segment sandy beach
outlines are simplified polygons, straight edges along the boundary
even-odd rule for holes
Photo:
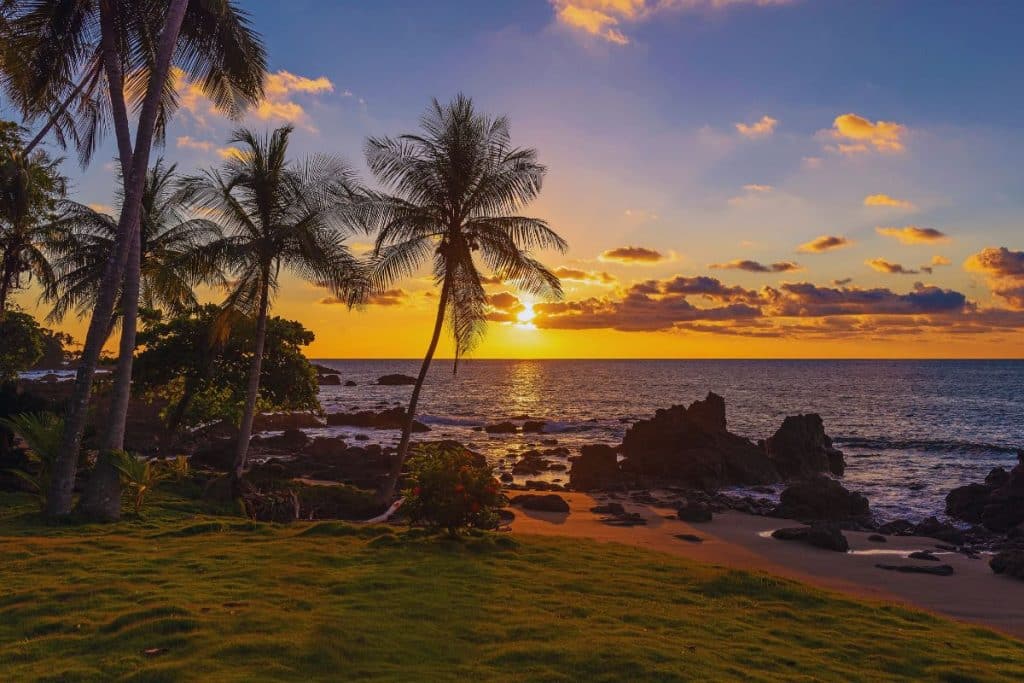
[[[819,549],[800,543],[779,541],[768,536],[773,529],[800,525],[790,520],[754,516],[731,511],[717,515],[712,522],[691,524],[674,519],[674,510],[633,503],[624,498],[614,499],[631,512],[639,513],[647,519],[647,526],[626,527],[609,525],[589,509],[610,499],[581,493],[560,493],[570,506],[570,514],[531,511],[514,507],[513,533],[575,537],[625,544],[731,568],[761,571],[851,595],[909,605],[960,620],[984,625],[1024,639],[1024,582],[993,574],[984,555],[979,560],[937,549],[934,538],[891,536],[886,543],[868,541],[869,533],[845,532],[852,552],[842,553]],[[943,563],[954,567],[955,574],[947,577],[902,573],[878,569],[875,564],[933,564],[905,558],[911,551],[933,550]],[[701,542],[682,540],[680,534],[692,534],[702,538]]]

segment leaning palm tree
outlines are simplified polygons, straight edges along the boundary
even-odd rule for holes
[[[44,121],[35,143],[52,127],[61,143],[64,130],[73,129],[70,136],[86,161],[108,119],[113,125],[124,182],[124,196],[114,251],[109,256],[82,352],[74,390],[68,405],[63,449],[55,468],[48,512],[52,517],[70,513],[76,466],[95,371],[122,281],[125,306],[111,426],[112,442],[122,441],[131,375],[139,281],[139,226],[143,185],[152,145],[161,139],[178,101],[175,84],[179,74],[196,82],[220,110],[234,116],[262,96],[266,65],[264,48],[248,22],[248,15],[231,0],[10,0],[4,4],[4,20],[0,26],[0,85],[27,120]],[[114,518],[120,513],[115,470],[104,466],[101,480],[109,483],[101,511],[85,511],[91,516]],[[129,111],[136,112],[134,141]]]
[[[561,297],[560,280],[531,254],[532,249],[553,249],[563,253],[568,244],[541,219],[520,216],[517,212],[539,194],[546,168],[538,163],[536,150],[512,147],[507,117],[493,119],[477,112],[470,98],[460,95],[445,107],[435,100],[421,119],[422,134],[367,140],[366,157],[369,168],[391,194],[371,192],[358,205],[364,226],[378,230],[373,258],[374,285],[380,287],[412,274],[428,259],[440,294],[432,336],[412,393],[396,459],[380,494],[383,501],[392,498],[408,452],[411,430],[422,388],[447,317],[453,338],[456,360],[473,348],[483,334],[486,317],[486,298],[477,259],[498,278],[532,294],[554,298]]]
[[[345,245],[344,210],[354,195],[355,174],[337,158],[321,154],[296,163],[286,159],[292,126],[285,126],[264,137],[244,129],[235,132],[228,144],[241,144],[240,152],[221,167],[184,180],[183,193],[194,206],[208,212],[221,226],[225,236],[204,247],[210,259],[221,264],[228,275],[234,278],[225,305],[226,312],[240,312],[256,320],[256,335],[248,382],[247,394],[231,479],[237,484],[243,473],[255,415],[271,299],[278,288],[282,269],[328,288],[335,295],[356,304],[365,291],[363,267]]]
[[[178,315],[199,305],[193,288],[200,284],[223,284],[218,266],[209,259],[202,247],[222,237],[218,224],[208,219],[189,215],[178,188],[179,176],[174,165],[158,159],[148,172],[143,192],[140,228],[140,303],[144,308],[165,310]],[[55,229],[48,246],[57,282],[50,292],[44,292],[43,298],[52,304],[47,320],[56,324],[72,312],[81,320],[94,310],[105,266],[117,238],[117,222],[113,217],[79,204],[69,204],[52,225]],[[123,307],[123,289],[119,294],[110,329],[115,327]]]

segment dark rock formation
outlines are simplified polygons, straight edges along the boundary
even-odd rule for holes
[[[324,423],[313,413],[301,411],[293,412],[268,413],[260,414],[255,417],[253,429],[255,432],[324,427]]]
[[[868,541],[880,543],[886,543],[887,539],[884,535],[876,534],[872,534],[867,537]]]
[[[711,508],[706,502],[686,500],[677,508],[677,518],[682,521],[691,522],[711,522],[713,517]]]
[[[403,429],[407,420],[407,413],[403,407],[396,407],[379,412],[369,411],[362,411],[351,413],[332,413],[327,415],[327,425],[332,426],[348,426],[378,429]],[[412,427],[413,434],[431,431],[428,426],[414,419]]]
[[[931,551],[925,550],[912,552],[908,555],[908,559],[932,561],[936,562],[940,561],[938,556],[934,555]]]
[[[800,541],[816,547],[839,552],[846,552],[849,548],[848,542],[838,526],[829,524],[819,524],[806,527],[786,528],[775,530],[772,534],[773,538],[786,541]]]
[[[820,475],[813,478],[796,482],[784,489],[780,497],[780,503],[776,511],[777,516],[802,520],[848,520],[869,517],[869,504],[867,498],[858,493],[849,491],[836,481],[825,476]]]
[[[514,423],[507,421],[484,426],[484,431],[490,434],[506,434],[515,433],[518,431],[518,427]]]
[[[534,420],[528,420],[523,423],[522,428],[522,433],[542,433],[546,424],[544,421]]]
[[[300,430],[294,429],[286,429],[282,434],[273,436],[257,436],[252,438],[251,443],[251,447],[273,450],[288,451],[300,450],[309,444],[310,440],[308,436]]]
[[[902,565],[876,564],[875,566],[880,569],[905,573],[912,573],[925,574],[939,576],[949,576],[953,574],[954,570],[952,566],[943,564],[939,565]]]
[[[389,374],[381,377],[376,381],[378,385],[392,386],[411,385],[415,385],[417,380],[413,377],[401,374]]]
[[[318,384],[322,386],[337,386],[341,385],[341,380],[339,374],[326,374],[322,375],[318,375]]]
[[[593,513],[598,514],[624,515],[626,511],[622,504],[615,502],[611,502],[593,507],[589,510]]]
[[[781,427],[765,443],[765,450],[783,477],[789,478],[806,477],[819,473],[828,472],[840,476],[844,473],[845,465],[842,452],[833,447],[831,439],[826,435],[822,418],[817,414],[808,414],[785,417]]]
[[[771,483],[780,479],[777,469],[763,451],[750,441],[727,431],[724,398],[710,392],[705,400],[695,402],[688,407],[680,406],[658,410],[653,419],[637,421],[627,430],[621,449],[625,459],[621,465],[621,470],[635,476],[645,483],[655,484],[669,482],[709,490],[728,485]]]
[[[586,445],[581,448],[581,455],[574,458],[569,474],[569,486],[575,490],[582,491],[615,488],[622,486],[623,476],[619,467],[616,449],[606,445]]]
[[[993,469],[982,484],[974,483],[954,489],[948,495],[946,501],[946,510],[948,515],[974,523],[980,523],[989,530],[1002,533],[1007,532],[1024,522],[1024,451],[1018,451],[1018,464],[1008,473],[1002,468]]]
[[[348,380],[344,382],[344,386],[349,387],[353,387],[357,386],[357,383],[351,380]]]
[[[562,497],[555,494],[539,495],[541,494],[526,494],[513,497],[509,503],[527,510],[550,512],[563,513],[568,514],[570,510],[568,503]]]
[[[990,566],[996,574],[1004,574],[1011,577],[1024,580],[1024,550],[1011,550],[998,553],[990,560]]]
[[[915,526],[913,530],[914,535],[923,536],[947,542],[956,545],[964,544],[965,536],[963,532],[952,525],[947,523],[940,522],[936,517],[932,516],[927,518]]]

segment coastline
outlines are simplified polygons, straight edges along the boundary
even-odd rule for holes
[[[607,496],[568,492],[558,493],[570,506],[570,514],[533,511],[514,506],[515,518],[510,525],[514,534],[581,538],[633,546],[729,568],[764,572],[856,597],[910,606],[960,621],[982,625],[1024,640],[1024,618],[1020,609],[1024,602],[1024,582],[993,574],[985,559],[971,559],[959,553],[940,554],[935,539],[911,536],[891,536],[885,544],[868,541],[869,532],[843,531],[850,543],[852,553],[840,553],[782,541],[760,535],[781,527],[800,526],[796,522],[729,511],[715,516],[710,523],[689,523],[665,518],[675,510],[636,503],[624,498],[615,498],[630,512],[640,513],[648,524],[633,527],[613,526],[600,521],[601,515],[590,511],[591,507],[611,500]],[[894,551],[915,551],[934,550],[956,573],[948,577],[898,573],[875,568],[875,563],[920,564],[900,558]],[[703,539],[700,543],[677,539],[676,534],[693,534]]]

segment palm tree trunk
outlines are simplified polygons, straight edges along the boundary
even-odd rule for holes
[[[241,479],[245,465],[254,422],[259,391],[267,328],[267,323],[269,303],[269,270],[265,270],[262,282],[257,322],[254,354],[251,365],[247,391],[246,405],[240,427],[235,459],[231,476],[234,489]]]
[[[447,276],[443,283],[432,337],[413,390],[397,454],[391,465],[388,477],[383,484],[379,496],[379,502],[386,503],[394,496],[401,473],[408,455],[412,428],[421,391],[441,335],[447,305],[450,294],[450,284]]]
[[[75,386],[68,407],[60,452],[52,470],[50,491],[47,500],[47,515],[62,516],[70,513],[78,456],[86,421],[93,379],[113,311],[116,295],[121,285],[131,245],[131,236],[139,229],[143,186],[153,140],[160,99],[169,71],[188,0],[171,0],[165,25],[159,37],[156,61],[139,116],[134,152],[132,151],[119,57],[116,46],[114,7],[111,0],[102,0],[101,5],[101,25],[104,59],[122,168],[129,170],[124,179],[124,198],[114,250],[107,262],[76,376]]]
[[[123,314],[118,360],[108,417],[108,425],[101,451],[106,452],[123,449],[127,415],[131,394],[131,383],[136,337],[136,325],[139,299],[140,277],[140,235],[136,234],[132,240],[124,286],[121,299]],[[120,473],[109,457],[101,457],[92,472],[79,503],[79,510],[86,518],[97,521],[112,522],[120,519],[121,484]]]

